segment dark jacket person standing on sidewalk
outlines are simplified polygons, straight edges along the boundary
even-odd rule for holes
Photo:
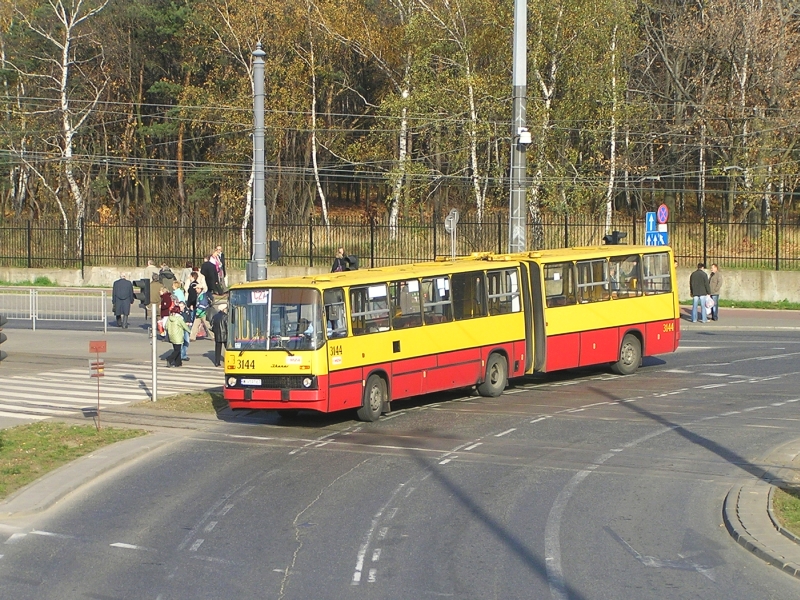
[[[226,302],[217,306],[218,310],[212,319],[211,325],[214,337],[215,345],[215,350],[214,363],[216,367],[220,366],[223,349],[223,346],[227,344],[228,332],[228,311]]]
[[[135,299],[133,285],[127,278],[126,274],[122,273],[119,279],[113,283],[112,294],[112,308],[115,315],[118,327],[128,328],[128,320],[131,306]]]
[[[707,320],[706,298],[710,295],[710,289],[708,277],[704,270],[704,263],[698,263],[697,270],[692,273],[690,277],[690,292],[693,298],[692,317],[692,322],[697,322],[697,309],[699,304],[701,308],[702,322],[706,324]]]

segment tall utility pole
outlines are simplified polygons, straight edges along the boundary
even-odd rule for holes
[[[530,133],[526,126],[527,66],[527,0],[514,0],[512,95],[513,101],[512,110],[510,188],[509,223],[509,252],[521,252],[526,250],[526,150],[531,141]]]
[[[246,272],[247,281],[261,280],[266,279],[266,235],[267,219],[264,189],[265,160],[264,155],[265,139],[264,114],[264,58],[266,54],[261,48],[259,41],[253,54],[254,127],[253,144],[254,181],[253,186],[253,251],[252,260],[248,262]]]

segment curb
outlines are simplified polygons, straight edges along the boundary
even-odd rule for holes
[[[27,516],[47,510],[60,500],[80,487],[119,466],[137,459],[162,446],[179,438],[173,433],[161,432],[127,440],[104,447],[63,466],[22,488],[0,503],[0,517],[6,518]]]
[[[723,519],[726,529],[736,542],[762,560],[797,578],[800,578],[800,565],[792,562],[787,562],[784,557],[768,548],[747,532],[747,529],[740,519],[738,508],[740,496],[746,485],[733,486],[726,496],[723,505]],[[771,489],[769,497],[771,498]]]

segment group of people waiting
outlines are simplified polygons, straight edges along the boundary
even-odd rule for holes
[[[190,342],[204,338],[215,341],[214,365],[220,367],[223,350],[227,339],[227,276],[224,253],[221,246],[217,246],[205,259],[202,265],[198,268],[187,262],[179,277],[173,271],[165,262],[158,268],[151,259],[146,268],[151,287],[158,286],[160,299],[159,318],[157,324],[158,334],[173,345],[173,350],[166,358],[169,367],[180,367],[184,361],[189,361],[188,350]],[[127,328],[130,308],[135,298],[132,282],[126,272],[113,284],[112,307],[119,327]]]
[[[710,277],[705,270],[705,264],[701,262],[697,264],[697,268],[690,276],[690,292],[693,298],[691,321],[696,323],[698,319],[698,307],[700,311],[701,323],[707,323],[710,314],[712,321],[717,321],[719,317],[719,297],[723,280],[717,264],[712,264]]]

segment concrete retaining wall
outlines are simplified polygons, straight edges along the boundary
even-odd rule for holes
[[[772,271],[724,270],[721,297],[726,300],[765,301],[775,302],[785,300],[793,302],[800,302],[800,272],[790,271]],[[0,280],[12,282],[33,281],[38,277],[46,277],[60,286],[69,287],[91,286],[98,287],[110,287],[123,271],[129,274],[129,278],[133,280],[143,278],[146,274],[143,268],[122,270],[112,267],[93,267],[85,269],[86,278],[82,280],[80,270],[36,269],[4,268],[0,266]],[[285,267],[269,266],[268,271],[269,278],[318,274],[328,272],[328,267]],[[679,296],[683,300],[690,298],[689,289],[689,278],[693,269],[680,267],[678,271]],[[229,285],[245,281],[245,271],[231,271],[229,275]]]

